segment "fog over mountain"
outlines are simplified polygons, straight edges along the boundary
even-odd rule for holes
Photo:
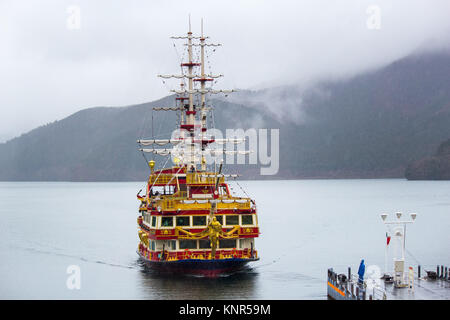
[[[283,86],[270,90],[243,91],[233,100],[213,100],[216,127],[221,129],[232,128],[280,128],[280,170],[276,176],[260,176],[257,165],[247,166],[227,166],[227,172],[241,172],[245,178],[259,179],[276,178],[366,178],[403,177],[407,167],[411,162],[434,154],[439,145],[450,137],[450,53],[446,50],[417,53],[389,64],[382,68],[362,73],[344,80],[321,81],[303,90]],[[142,156],[137,150],[136,138],[151,136],[151,106],[173,106],[173,97],[167,97],[154,102],[124,107],[96,107],[82,110],[60,121],[56,121],[40,127],[0,145],[0,180],[43,180],[106,181],[145,180],[149,170]],[[153,121],[153,132],[161,137],[168,137],[175,126],[175,115],[166,112]],[[280,112],[278,105],[293,104]],[[271,105],[269,101],[276,101],[277,105]],[[160,166],[161,158],[156,157]]]
[[[217,88],[236,88],[260,92],[255,99],[268,101],[274,112],[302,122],[305,113],[297,107],[303,99],[301,94],[292,94],[293,88],[301,93],[322,81],[338,81],[385,66],[422,48],[434,49],[449,46],[450,22],[450,2],[446,0],[416,0],[272,1],[193,1],[49,0],[2,0],[0,6],[0,138],[2,142],[28,131],[42,124],[62,119],[83,108],[94,106],[120,106],[137,104],[160,99],[177,86],[177,82],[163,82],[155,76],[161,73],[179,73],[179,59],[183,56],[183,43],[171,40],[169,36],[186,34],[188,26],[188,15],[191,14],[192,31],[200,33],[200,19],[204,18],[205,33],[211,37],[211,42],[224,44],[213,53],[210,49],[208,55],[214,73],[222,73],[226,76],[218,82]],[[259,89],[279,87],[279,92],[285,91],[290,98],[278,105],[278,92],[271,102],[272,88],[264,97]],[[378,9],[380,26],[369,29],[368,24]]]

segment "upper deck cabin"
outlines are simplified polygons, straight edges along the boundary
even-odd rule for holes
[[[191,172],[186,172],[186,167],[173,167],[166,169],[152,172],[148,180],[145,209],[155,208],[159,207],[161,211],[184,210],[192,209],[197,210],[206,210],[211,208],[211,204],[209,200],[217,199],[217,210],[223,209],[242,210],[252,210],[252,200],[249,198],[236,197],[231,194],[228,186],[223,175],[217,175],[213,172],[201,172],[197,171]],[[217,192],[215,193],[216,178],[218,181],[218,185]]]

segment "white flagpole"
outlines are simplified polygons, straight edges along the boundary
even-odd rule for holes
[[[386,232],[386,241],[385,256],[385,270],[384,274],[387,275],[388,273],[387,268],[388,270],[387,264],[388,248],[388,235]]]

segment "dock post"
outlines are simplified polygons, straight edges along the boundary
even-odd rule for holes
[[[351,279],[351,267],[348,267],[348,281],[352,280]]]
[[[354,295],[354,286],[352,282],[351,284],[351,296],[353,299]]]
[[[448,277],[448,269],[449,268],[445,267],[445,274],[444,272],[445,276],[444,278],[447,279]]]
[[[437,270],[436,275],[438,279],[439,277],[439,270],[440,272],[439,266],[437,266]]]
[[[369,300],[373,300],[373,299],[372,295],[369,295]]]
[[[356,289],[356,299],[359,300],[359,286],[357,286]]]
[[[362,289],[362,300],[366,300],[366,290],[364,289]]]
[[[422,266],[418,265],[418,277],[420,280],[421,276],[421,267]]]
[[[440,275],[442,279],[444,276],[444,268],[442,264],[441,266],[441,274]]]

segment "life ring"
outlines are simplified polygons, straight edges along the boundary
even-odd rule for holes
[[[235,258],[238,258],[238,256],[236,248],[234,248],[232,252],[232,256]]]
[[[187,249],[185,249],[185,259],[189,259],[191,256],[191,252]]]

